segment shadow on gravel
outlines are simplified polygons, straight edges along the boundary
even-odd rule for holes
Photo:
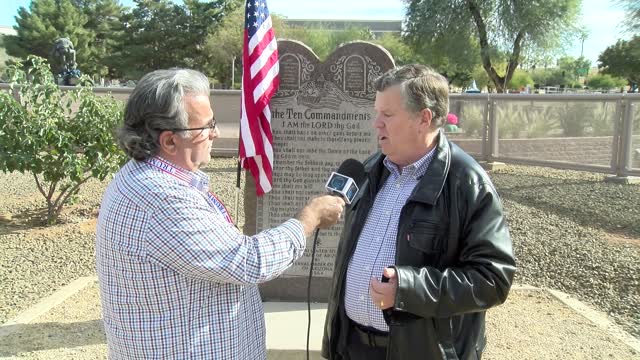
[[[633,185],[625,185],[585,180],[568,180],[531,176],[526,177],[508,174],[498,174],[493,176],[496,186],[501,197],[528,206],[563,217],[583,226],[597,228],[617,235],[640,239],[640,186]]]
[[[0,337],[0,356],[17,356],[22,353],[63,348],[71,348],[90,345],[101,344],[106,344],[106,340],[101,319],[88,321],[71,323],[60,323],[56,322],[12,325],[2,327],[2,331],[8,331],[8,335]]]
[[[47,208],[41,208],[23,211],[19,213],[11,215],[11,218],[0,218],[0,236],[14,234],[20,232],[28,231],[36,229],[43,229],[55,225],[66,225],[85,221],[89,219],[97,218],[98,213],[96,208],[74,205],[69,205],[64,208],[62,213],[55,224],[51,225],[46,223],[47,212]]]
[[[0,235],[6,235],[29,230],[40,227],[46,227],[46,220],[47,208],[40,208],[38,209],[28,210],[12,215],[11,219],[0,219]]]

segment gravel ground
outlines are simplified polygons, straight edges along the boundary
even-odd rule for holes
[[[108,182],[90,181],[82,188],[75,202],[64,209],[59,226],[42,227],[44,199],[38,190],[32,177],[18,173],[6,174],[0,173],[0,253],[0,324],[4,323],[48,295],[79,277],[84,276],[95,275],[94,247],[95,219],[104,190]],[[243,197],[239,197],[239,214],[235,214],[235,188],[237,159],[223,158],[214,160],[205,170],[211,177],[211,184],[219,198],[225,203],[233,218],[240,224],[244,222]]]
[[[545,168],[509,166],[505,169],[490,174],[503,199],[514,244],[518,268],[516,280],[521,283],[564,291],[610,315],[629,332],[640,338],[640,241],[640,185],[623,185],[603,182],[604,176],[600,174],[556,170]]]
[[[602,182],[603,175],[541,168],[510,166],[491,175],[503,199],[511,229],[518,263],[517,282],[562,290],[608,313],[629,332],[640,338],[640,248],[640,186],[626,186]],[[14,174],[0,174],[0,196],[3,200],[0,204],[0,324],[6,321],[64,285],[79,277],[94,274],[94,252],[93,235],[96,212],[106,183],[90,182],[84,187],[75,203],[69,206],[64,212],[61,225],[45,228],[36,226],[43,202],[30,176]],[[212,177],[212,187],[239,223],[243,223],[244,213],[234,214],[236,159],[216,159],[206,170]],[[239,209],[243,209],[241,196]]]

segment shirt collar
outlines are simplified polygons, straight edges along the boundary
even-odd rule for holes
[[[435,146],[429,151],[425,155],[415,162],[402,168],[402,174],[405,174],[414,178],[417,180],[421,178],[425,173],[435,154],[437,147]],[[400,176],[401,174],[398,164],[393,163],[387,156],[383,161],[384,166],[393,174],[396,176]]]
[[[198,169],[194,171],[189,170],[177,165],[170,161],[160,156],[156,155],[157,158],[171,165],[188,176],[191,177],[190,184],[200,191],[207,193],[209,190],[209,178],[207,174],[202,171]]]

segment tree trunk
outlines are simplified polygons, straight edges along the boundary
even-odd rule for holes
[[[518,33],[514,41],[512,53],[510,55],[505,76],[500,76],[495,69],[491,61],[490,52],[490,48],[488,40],[486,25],[475,0],[467,0],[467,5],[470,12],[477,27],[481,52],[482,65],[491,80],[494,84],[498,93],[504,93],[507,88],[507,84],[511,79],[518,65],[521,48],[521,44],[524,34],[522,31]]]

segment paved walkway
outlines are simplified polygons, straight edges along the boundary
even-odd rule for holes
[[[562,293],[525,287],[516,287],[512,291],[506,304],[488,311],[488,346],[483,359],[640,359],[640,341],[621,330],[607,319],[605,315],[595,311]],[[4,325],[0,327],[0,358],[59,359],[106,359],[106,347],[100,312],[99,295],[95,278],[81,278]],[[307,322],[306,303],[264,303],[267,326],[267,343],[269,360],[304,359]],[[319,351],[326,304],[313,304],[312,316],[311,350],[313,359],[320,359]]]

